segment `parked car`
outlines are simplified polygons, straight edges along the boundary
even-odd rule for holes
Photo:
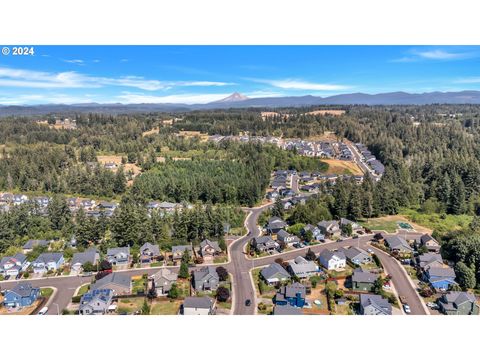
[[[372,254],[375,252],[370,248],[368,248],[367,251],[368,253]]]
[[[47,313],[48,309],[49,308],[45,306],[45,307],[42,308],[38,313],[38,315],[45,315]]]
[[[408,304],[403,304],[403,308],[406,314],[410,314],[411,312],[411,310]]]
[[[245,305],[248,306],[252,305],[251,304],[251,300],[249,299],[248,299],[245,301]]]

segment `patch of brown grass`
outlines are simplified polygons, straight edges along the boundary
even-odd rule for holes
[[[334,159],[322,159],[323,162],[328,163],[329,167],[326,173],[329,174],[336,174],[343,175],[341,174],[359,175],[363,175],[363,173],[356,163],[349,161]]]

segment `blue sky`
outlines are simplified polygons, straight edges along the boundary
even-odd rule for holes
[[[480,47],[464,46],[35,46],[35,56],[24,56],[0,55],[0,104],[6,105],[23,104],[99,102],[104,103],[205,103],[221,99],[236,91],[252,97],[317,95],[322,96],[356,92],[375,93],[395,91],[414,92],[480,90]]]

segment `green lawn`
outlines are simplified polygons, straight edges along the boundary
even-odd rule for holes
[[[78,291],[78,294],[76,295],[80,296],[84,294],[89,291],[90,284],[85,284],[83,285],[82,285]]]
[[[123,298],[118,301],[117,313],[124,313],[131,314],[137,311],[141,311],[142,306],[144,301],[144,297],[138,297],[136,298]]]
[[[401,209],[400,214],[403,215],[411,221],[420,225],[431,229],[443,234],[453,230],[458,230],[467,227],[471,222],[473,217],[469,215],[424,214],[414,209]]]
[[[379,219],[374,219],[362,220],[358,221],[359,224],[363,226],[372,230],[383,230],[389,232],[395,232],[398,228],[397,221],[395,220],[389,220],[381,218],[377,218]]]
[[[41,296],[46,297],[50,297],[52,294],[54,290],[52,289],[54,288],[44,287],[46,288],[41,288]]]
[[[173,301],[166,299],[168,300],[158,300],[153,302],[151,308],[151,315],[175,315],[178,313],[180,306],[182,302],[181,300],[173,300]]]
[[[149,281],[142,278],[138,279],[133,280],[132,288],[132,292],[135,293],[136,293],[139,291],[144,291],[146,286],[146,282]]]
[[[261,297],[271,298],[275,293],[275,287],[267,285],[263,280],[260,280],[260,273],[262,269],[263,268],[256,268],[258,269],[253,269],[252,274],[257,294],[257,296],[263,296]],[[259,286],[259,281],[263,281],[263,291],[264,292],[260,293]]]
[[[216,257],[214,258],[214,262],[215,264],[224,263],[228,261],[228,256],[224,255],[226,256],[222,256]]]
[[[230,310],[232,305],[231,302],[223,302],[217,301],[217,307],[224,309]]]
[[[405,269],[409,275],[413,280],[418,280],[416,269],[411,266],[405,265]]]

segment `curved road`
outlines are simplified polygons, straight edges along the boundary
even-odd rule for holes
[[[229,245],[229,262],[224,265],[232,276],[233,300],[233,314],[240,315],[254,315],[256,306],[255,301],[255,290],[251,275],[251,270],[256,267],[267,266],[279,258],[290,260],[300,255],[304,256],[308,248],[298,249],[275,255],[254,259],[248,258],[244,250],[246,244],[254,237],[259,236],[261,232],[258,226],[258,219],[261,213],[273,204],[268,204],[260,207],[247,209],[248,213],[244,224],[249,232]],[[1,289],[11,289],[20,281],[29,281],[40,287],[55,287],[57,290],[51,299],[48,314],[55,315],[67,307],[78,287],[93,280],[93,277],[70,276],[50,277],[52,278],[29,279],[14,281],[4,281],[0,283]],[[392,276],[392,281],[399,295],[405,296],[413,314],[428,314],[427,310],[411,281],[399,262],[388,254],[375,248],[371,247],[382,263],[387,273]],[[368,248],[368,242],[372,239],[372,235],[365,235],[355,239],[350,238],[340,242],[332,242],[309,246],[317,254],[325,249],[334,249],[346,246],[358,246],[364,249]],[[146,273],[150,275],[157,273],[160,267],[154,268],[142,268],[124,270],[120,272],[133,276]],[[404,232],[409,237],[416,237],[423,234]],[[244,305],[248,298],[253,303],[249,306]],[[197,265],[197,267],[212,266],[211,265]],[[179,267],[169,266],[173,269]]]

